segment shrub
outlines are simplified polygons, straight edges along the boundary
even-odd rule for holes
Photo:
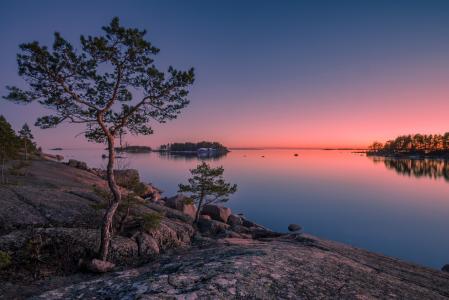
[[[164,216],[159,213],[147,213],[141,215],[142,223],[142,228],[147,231],[151,231],[152,230],[157,229],[160,227],[160,223],[163,217]]]
[[[0,250],[0,270],[5,268],[8,267],[11,263],[11,257],[7,252],[3,251]]]

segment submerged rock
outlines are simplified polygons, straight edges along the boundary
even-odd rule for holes
[[[443,266],[441,270],[447,272],[449,272],[449,264],[447,264]]]
[[[288,230],[292,232],[296,232],[301,230],[303,228],[300,225],[296,224],[291,224],[288,226]]]

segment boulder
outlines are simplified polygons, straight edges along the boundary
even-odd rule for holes
[[[88,271],[95,273],[105,273],[111,271],[115,268],[115,264],[114,264],[110,262],[97,259],[92,259],[92,260],[85,263],[85,266]]]
[[[84,162],[72,159],[70,159],[67,164],[72,167],[83,170],[88,170],[87,164]]]
[[[208,220],[212,220],[210,216],[208,215],[200,215],[199,219]]]
[[[149,257],[154,256],[159,254],[160,250],[158,243],[155,238],[145,233],[139,233],[136,238],[136,239],[138,246],[139,256]]]
[[[288,226],[288,230],[292,232],[296,232],[301,230],[303,228],[300,225],[296,224],[291,224]]]
[[[207,235],[216,235],[222,233],[223,233],[230,228],[230,226],[222,222],[221,222],[214,220],[209,220],[205,218],[200,218],[197,225],[200,232]]]
[[[142,196],[144,199],[156,202],[161,200],[161,193],[163,192],[150,183],[146,184],[143,185],[145,189]]]
[[[201,214],[208,215],[214,220],[226,223],[228,219],[231,214],[231,209],[228,208],[215,205],[207,204],[209,205],[204,205],[201,211]]]
[[[180,194],[177,195],[173,197],[172,197],[165,200],[165,205],[171,208],[178,210],[191,217],[191,218],[195,218],[197,209],[196,210],[196,206],[192,203],[192,199],[184,195]]]
[[[237,215],[233,214],[231,214],[228,219],[227,224],[231,225],[232,226],[242,225],[243,223],[242,218]]]
[[[449,272],[449,264],[447,264],[443,266],[441,270],[445,272]]]

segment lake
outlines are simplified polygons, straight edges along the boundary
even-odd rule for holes
[[[364,154],[337,150],[235,150],[218,159],[208,161],[213,165],[223,165],[225,169],[225,179],[238,185],[238,191],[226,205],[235,212],[245,214],[248,218],[277,231],[285,231],[290,223],[301,224],[305,232],[324,238],[341,242],[405,260],[439,269],[449,261],[449,168],[446,162],[439,160],[396,160],[368,157]],[[142,181],[151,182],[163,190],[166,197],[176,193],[178,184],[189,178],[189,169],[194,168],[200,161],[196,158],[189,158],[166,156],[155,153],[141,154],[126,154],[127,158],[119,160],[122,167],[136,168],[140,172]],[[72,158],[85,161],[92,167],[105,167],[107,161],[101,159],[102,150],[68,149],[61,151],[47,151],[51,153],[64,155],[66,160]]]

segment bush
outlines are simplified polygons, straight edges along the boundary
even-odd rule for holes
[[[146,213],[141,216],[142,222],[142,228],[147,231],[151,231],[152,230],[157,229],[160,227],[160,223],[163,217],[164,216],[158,213]]]
[[[0,270],[5,268],[9,266],[11,263],[11,256],[6,252],[0,250]]]

